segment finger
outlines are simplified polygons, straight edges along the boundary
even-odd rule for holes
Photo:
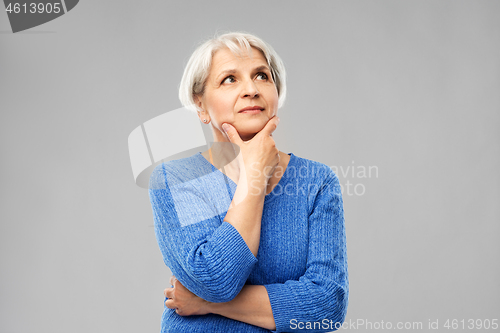
[[[176,279],[175,283],[177,284],[174,287],[175,289],[180,290],[186,289],[179,280]]]
[[[221,125],[226,134],[228,138],[231,143],[239,144],[243,143],[243,142],[235,128],[230,124],[229,123],[225,123]]]
[[[261,132],[262,134],[261,135],[265,135],[272,136],[272,134],[276,129],[279,123],[279,117],[275,116],[269,120],[265,126],[257,135],[259,135]]]
[[[165,292],[165,296],[171,299],[175,298],[174,297],[175,289],[173,288],[167,288]]]
[[[176,305],[174,301],[175,300],[169,299],[166,301],[165,302],[165,306],[170,309],[175,309],[176,307]]]

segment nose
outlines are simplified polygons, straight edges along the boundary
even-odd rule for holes
[[[254,98],[258,96],[259,94],[259,92],[253,80],[248,80],[243,84],[241,94],[242,99],[244,97]]]

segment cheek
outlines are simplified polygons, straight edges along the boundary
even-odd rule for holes
[[[273,109],[274,113],[275,115],[278,109],[278,105],[279,97],[276,88],[273,89],[275,90],[271,90],[269,96],[268,102]]]
[[[276,86],[275,87],[274,83],[269,83],[264,85],[261,87],[263,94],[264,92],[268,101],[268,102],[275,101],[277,102],[278,98],[278,92]]]
[[[212,119],[218,122],[230,121],[233,117],[235,102],[231,97],[227,94],[223,96],[213,96],[209,101],[209,111]]]
[[[233,123],[234,119],[232,107],[227,101],[218,99],[220,100],[214,100],[210,105],[209,112],[211,120],[211,125],[213,127],[223,133],[222,126],[221,128],[222,123],[226,122]]]

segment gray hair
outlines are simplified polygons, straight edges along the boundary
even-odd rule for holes
[[[192,110],[196,110],[194,97],[203,95],[207,78],[208,78],[213,56],[220,49],[227,48],[237,55],[241,55],[242,51],[250,52],[252,47],[260,50],[263,54],[269,66],[278,94],[278,108],[282,106],[285,100],[286,94],[286,72],[282,60],[270,45],[254,35],[238,32],[230,32],[208,40],[202,44],[194,51],[189,60],[184,71],[179,90],[179,98],[182,104],[187,108]]]

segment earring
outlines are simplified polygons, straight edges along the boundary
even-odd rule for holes
[[[207,119],[203,119],[203,122],[206,123],[207,123]]]

